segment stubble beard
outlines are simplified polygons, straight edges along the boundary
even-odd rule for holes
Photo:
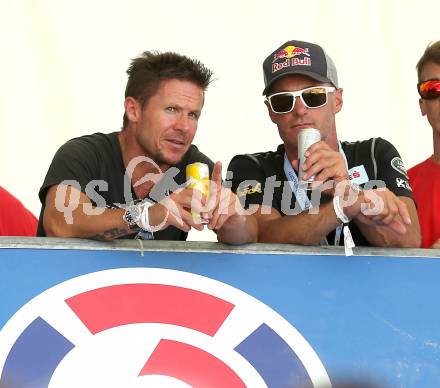
[[[190,146],[188,146],[182,154],[178,157],[171,157],[166,155],[163,151],[159,150],[157,150],[154,154],[148,155],[148,151],[143,147],[145,153],[151,158],[160,166],[166,168],[177,165],[181,162],[188,151]],[[173,156],[175,155],[177,154],[173,154]]]

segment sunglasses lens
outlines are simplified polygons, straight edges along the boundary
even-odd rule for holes
[[[292,110],[294,102],[294,98],[292,95],[285,93],[287,94],[278,94],[271,97],[270,96],[270,101],[272,108],[272,110],[276,113],[286,113]]]
[[[439,97],[440,95],[440,80],[430,80],[423,82],[418,85],[418,88],[420,96],[424,99],[435,99]]]
[[[327,101],[327,94],[325,89],[323,88],[315,88],[304,91],[302,94],[303,101],[304,101],[306,105],[310,108],[316,108],[325,105]]]

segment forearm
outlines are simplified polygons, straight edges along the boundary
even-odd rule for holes
[[[296,215],[287,215],[282,217],[272,218],[264,217],[260,216],[258,225],[259,231],[258,241],[270,243],[287,243],[309,245],[319,245],[322,239],[326,237],[328,233],[335,229],[340,223],[335,214],[332,203],[330,202],[320,206],[316,214],[311,214],[307,211]]]
[[[71,213],[71,217],[67,217],[62,213],[56,210],[45,212],[43,220],[46,234],[51,237],[66,237],[89,238],[93,238],[101,240],[111,240],[134,233],[123,220],[124,209],[103,209],[102,214],[89,215],[78,209]]]
[[[396,216],[392,223],[394,224],[405,225],[403,230],[400,226],[397,230],[401,232],[399,233],[390,225],[381,225],[373,223],[363,223],[361,218],[355,218],[356,223],[364,236],[372,246],[411,248],[418,248],[421,244],[421,235],[417,212],[415,205],[412,199],[405,197],[398,197],[401,201],[405,203],[411,223],[409,224],[404,223],[400,215]]]
[[[246,216],[237,214],[230,217],[220,229],[216,232],[218,241],[223,243],[232,244],[238,244],[253,243],[257,242],[258,232],[258,226],[256,218],[252,215]]]
[[[43,216],[43,225],[47,236],[54,237],[66,237],[93,238],[105,240],[109,240],[134,233],[123,219],[124,209],[111,209],[94,207],[88,197],[83,193],[69,186],[59,186],[51,186],[46,195],[45,202],[46,205]]]
[[[385,226],[376,226],[368,225],[358,222],[357,225],[364,236],[372,246],[385,247],[417,248],[420,247],[420,236],[419,232],[415,226],[407,227],[407,232],[403,235],[399,234]]]

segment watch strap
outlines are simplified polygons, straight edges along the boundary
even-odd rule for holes
[[[154,231],[149,222],[149,208],[156,203],[146,200],[144,200],[143,202],[136,204],[130,205],[126,210],[123,216],[123,220],[131,227],[137,226],[146,231],[150,232]]]

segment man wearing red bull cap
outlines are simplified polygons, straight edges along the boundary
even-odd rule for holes
[[[270,118],[276,124],[283,143],[274,151],[234,156],[228,168],[233,174],[232,187],[247,208],[252,208],[258,220],[260,242],[290,243],[311,245],[326,244],[345,245],[348,253],[354,244],[367,246],[419,247],[420,243],[420,232],[417,214],[406,172],[397,150],[387,140],[376,138],[352,143],[339,141],[336,129],[335,116],[342,108],[342,90],[338,84],[336,68],[332,60],[319,45],[301,41],[289,41],[278,48],[265,59],[263,66],[265,87],[263,93]],[[309,147],[305,153],[306,161],[301,165],[304,180],[315,177],[311,193],[303,188],[298,178],[298,133],[307,128],[313,128],[319,131],[322,140]],[[283,56],[278,54],[288,52]]]
[[[420,97],[419,103],[422,115],[427,116],[428,121],[432,128],[434,154],[421,163],[409,169],[408,173],[416,202],[422,235],[422,247],[440,249],[440,40],[427,47],[423,55],[420,59],[417,65],[418,79],[418,90]]]

